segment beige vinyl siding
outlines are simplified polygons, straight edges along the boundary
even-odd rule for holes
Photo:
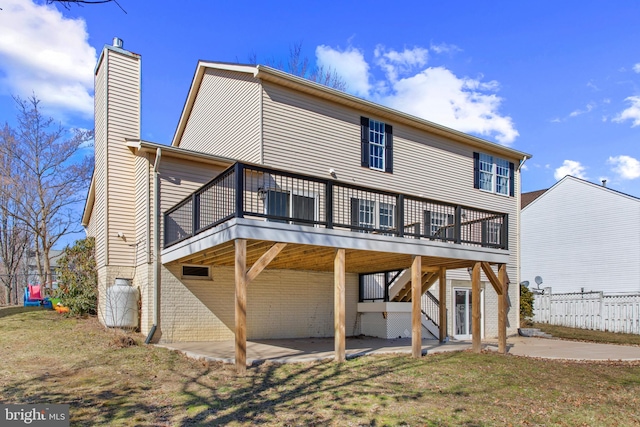
[[[149,154],[145,153],[141,153],[135,157],[135,215],[136,252],[136,265],[146,264],[151,261],[149,254],[149,249],[151,249],[151,243],[149,234],[151,217],[152,202],[151,197],[151,181],[150,176],[151,170],[151,166],[149,162]]]
[[[139,138],[140,134],[139,112],[140,106],[140,62],[138,58],[120,54],[114,51],[108,51],[109,67],[109,81],[108,104],[109,118],[108,141],[108,213],[109,265],[124,265],[133,266],[135,261],[135,254],[136,234],[134,217],[135,197],[135,157],[125,143],[125,138]],[[117,233],[123,233],[125,238],[118,238]]]
[[[162,224],[164,212],[172,207],[224,170],[227,168],[204,163],[198,163],[194,161],[168,157],[163,156],[160,162],[160,189],[161,199],[160,203],[161,215],[161,223]],[[161,245],[163,241],[163,226],[161,226]]]
[[[229,71],[208,69],[204,75],[194,104],[183,134],[178,145],[182,148],[258,163],[261,161],[260,144],[260,85],[258,80],[247,74]]]
[[[329,178],[328,170],[332,167],[336,172],[338,181],[404,193],[437,200],[506,213],[509,215],[509,238],[510,260],[507,270],[512,284],[517,282],[517,198],[489,193],[474,188],[474,152],[484,152],[503,158],[488,147],[484,151],[404,124],[398,123],[289,89],[269,82],[263,82],[263,139],[264,165]],[[393,174],[361,167],[360,120],[362,116],[380,120],[393,126]],[[469,274],[466,270],[448,271],[448,279],[469,280]],[[511,302],[516,303],[518,297],[517,286],[512,285],[510,289]],[[515,194],[519,194],[520,174],[515,172]],[[517,325],[516,310],[512,309],[510,315],[511,325]],[[520,159],[506,158],[517,166]]]
[[[95,210],[94,210],[89,219],[89,221],[86,228],[86,233],[87,237],[95,237],[96,228],[95,223],[96,225],[96,220]]]
[[[94,101],[95,105],[94,130],[95,170],[94,168],[95,190],[95,198],[92,216],[94,223],[94,230],[93,234],[96,239],[96,260],[98,269],[106,265],[106,253],[107,249],[106,234],[106,229],[107,225],[106,220],[106,172],[107,168],[106,163],[106,154],[107,150],[106,135],[107,128],[106,123],[106,107],[107,103],[106,92],[106,58],[103,58],[95,78],[95,90]]]

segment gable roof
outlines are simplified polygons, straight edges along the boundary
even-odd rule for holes
[[[275,83],[302,92],[325,99],[385,118],[402,123],[476,147],[498,153],[513,159],[527,159],[533,157],[529,154],[458,131],[412,115],[380,105],[312,81],[263,65],[249,65],[199,60],[171,145],[178,147],[196,99],[203,78],[207,69],[232,71],[251,74],[258,79]]]
[[[523,193],[521,196],[521,210],[523,210],[534,203],[543,198],[565,182],[572,181],[588,186],[592,188],[607,192],[629,199],[640,202],[640,198],[599,184],[590,182],[586,180],[569,175],[567,175],[557,182],[551,187],[545,190],[539,190],[527,193]],[[525,196],[528,201],[525,205]]]
[[[522,209],[531,203],[540,196],[545,193],[549,189],[541,189],[543,190],[538,190],[521,194],[521,209]]]

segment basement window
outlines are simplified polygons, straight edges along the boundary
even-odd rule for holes
[[[200,266],[182,265],[182,278],[187,279],[210,279],[210,266]]]

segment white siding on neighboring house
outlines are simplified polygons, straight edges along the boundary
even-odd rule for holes
[[[571,177],[566,177],[522,210],[521,267],[521,280],[527,280],[535,287],[534,278],[540,275],[544,282],[542,287],[551,287],[553,294],[586,291],[601,291],[607,293],[640,292],[640,200],[604,187]]]
[[[257,163],[261,162],[260,141],[260,82],[249,74],[230,71],[207,69],[204,75],[194,104],[181,139],[178,144],[180,148]]]

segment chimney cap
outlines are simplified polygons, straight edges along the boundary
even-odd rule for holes
[[[121,38],[115,37],[113,39],[113,46],[122,49],[123,47],[123,41]]]
[[[606,179],[602,179],[602,186],[605,187],[606,187],[607,180]]]

